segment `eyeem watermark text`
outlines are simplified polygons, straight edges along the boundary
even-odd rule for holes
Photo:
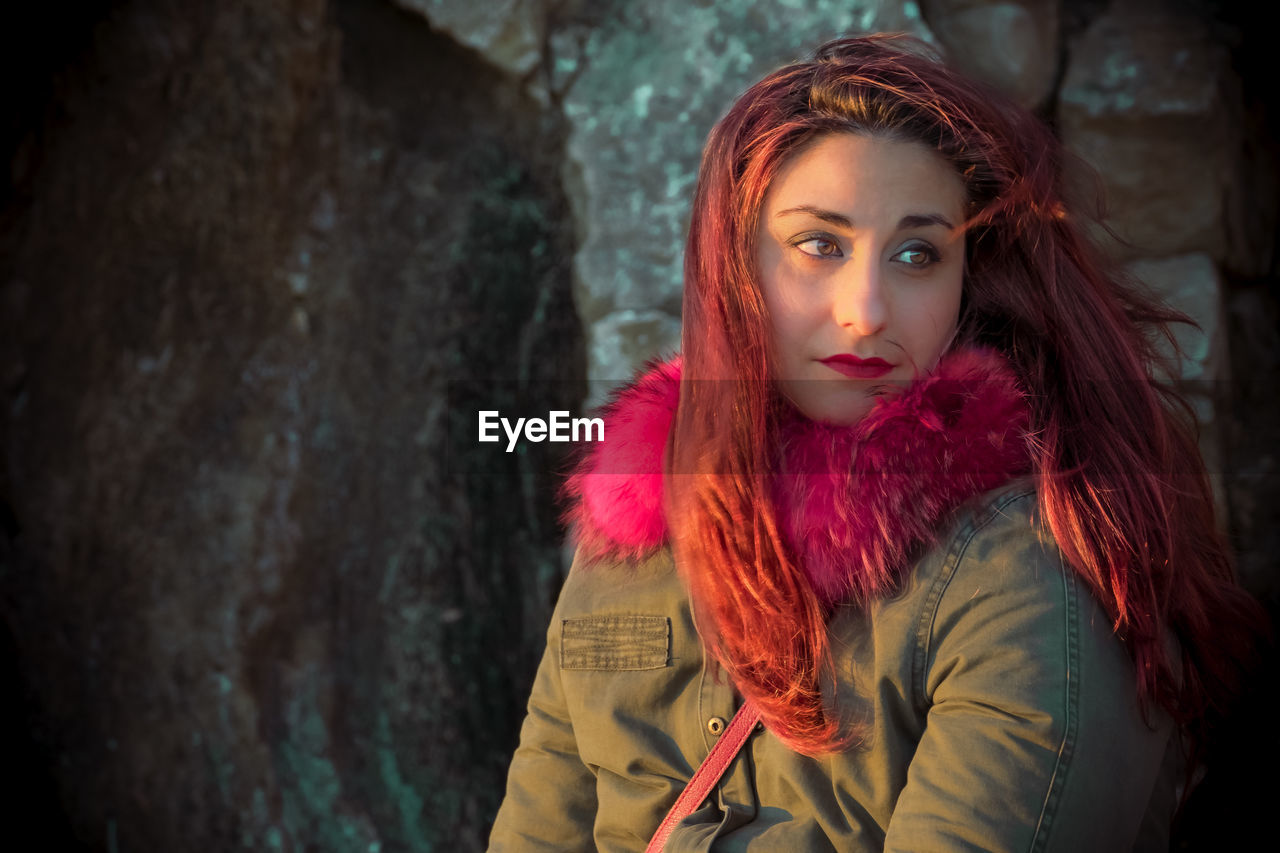
[[[550,411],[547,420],[539,418],[518,418],[514,424],[495,410],[478,411],[480,442],[500,442],[497,430],[500,424],[508,439],[506,452],[512,453],[522,433],[527,441],[538,442],[546,440],[553,442],[602,441],[604,436],[604,423],[602,418],[569,418],[569,411]]]

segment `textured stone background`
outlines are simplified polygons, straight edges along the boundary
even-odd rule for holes
[[[629,2],[622,0],[85,0],[9,13],[0,40],[6,109],[0,137],[10,168],[0,176],[0,637],[6,782],[20,786],[8,830],[41,839],[32,849],[421,851],[482,849],[564,563],[552,494],[564,461],[549,444],[497,458],[465,440],[474,408],[573,409],[678,340],[680,246],[704,134],[735,94],[764,73],[840,33],[890,29],[914,32],[1049,119],[1105,183],[1115,251],[1136,275],[1200,320],[1208,335],[1186,334],[1183,374],[1205,420],[1204,442],[1247,584],[1273,608],[1280,599],[1277,436],[1276,102],[1267,85],[1271,49],[1240,3],[1152,0]],[[1245,771],[1276,751],[1270,678],[1191,805],[1179,849],[1231,849],[1274,794]]]

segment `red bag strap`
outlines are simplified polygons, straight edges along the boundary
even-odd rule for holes
[[[720,779],[760,719],[760,713],[749,700],[744,702],[674,804],[653,836],[646,849],[646,853],[661,853],[670,834],[677,825],[703,802]]]

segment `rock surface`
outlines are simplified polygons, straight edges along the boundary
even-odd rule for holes
[[[514,408],[519,383],[541,410],[574,408],[583,395],[583,336],[571,303],[569,212],[558,181],[564,130],[518,85],[412,16],[381,2],[169,2],[128,3],[97,29],[93,50],[60,86],[62,116],[1,231],[4,507],[0,603],[74,832],[110,850],[482,850],[561,573],[561,535],[551,497],[560,457],[546,444],[491,462],[475,442],[475,402]],[[462,76],[469,86],[407,84]]]
[[[588,328],[592,357],[587,373],[594,381],[626,378],[637,367],[637,358],[679,348],[678,338],[653,336],[642,346],[636,338],[674,324],[654,323],[649,315],[633,313],[657,310],[679,318],[683,240],[702,145],[712,125],[741,91],[773,68],[804,56],[822,42],[845,33],[888,30],[928,33],[914,5],[894,2],[814,2],[801,8],[784,0],[746,4],[694,4],[672,0],[647,3],[614,2],[604,24],[586,35],[571,60],[579,68],[562,101],[570,129],[567,147],[570,195],[579,232],[575,269],[577,306]],[[595,339],[608,333],[626,337],[629,343],[615,346]]]
[[[1224,378],[1222,359],[1222,279],[1211,258],[1202,253],[1189,255],[1137,260],[1126,266],[1128,273],[1155,291],[1163,301],[1190,317],[1200,328],[1179,324],[1173,330],[1182,357],[1169,346],[1161,345],[1167,358],[1178,358],[1178,369],[1172,372],[1172,379],[1215,381]]]
[[[543,57],[542,45],[546,17],[545,0],[488,0],[484,2],[449,0],[392,0],[396,5],[425,17],[432,27],[449,35],[461,44],[479,52],[486,60],[502,70],[518,75],[528,74],[541,64]]]
[[[678,349],[682,253],[689,206],[703,142],[712,125],[745,88],[771,69],[806,55],[822,42],[841,35],[883,30],[910,32],[932,39],[916,5],[887,0],[818,0],[804,4],[783,0],[749,3],[692,3],[676,0],[636,3],[625,0],[604,0],[598,3],[567,3],[548,25],[546,73],[533,79],[533,86],[563,110],[569,129],[565,177],[577,229],[578,250],[574,262],[576,303],[590,338],[588,374],[601,388],[630,376],[647,358]],[[423,10],[430,20],[490,56],[487,33],[504,27],[531,4],[506,2],[477,17],[471,0],[400,0]],[[493,55],[494,64],[504,65],[503,56]]]
[[[1246,158],[1240,86],[1226,44],[1214,38],[1203,20],[1154,0],[1119,0],[1075,42],[1060,95],[1058,116],[1064,141],[1100,173],[1106,188],[1107,221],[1125,242],[1111,247],[1122,258],[1203,252],[1228,268],[1250,276],[1266,271],[1275,221],[1274,180],[1268,181]]]
[[[923,0],[921,7],[925,19],[954,66],[1012,97],[1024,106],[1034,109],[1044,104],[1052,93],[1058,71],[1059,49],[1058,0],[1022,0],[1015,2],[1000,0]]]
[[[1177,345],[1176,349],[1164,338],[1158,339],[1159,349],[1168,361],[1169,369],[1161,378],[1173,383],[1194,409],[1198,423],[1201,453],[1211,478],[1221,525],[1225,529],[1230,524],[1228,485],[1224,456],[1224,424],[1220,408],[1228,404],[1230,374],[1223,311],[1223,279],[1213,260],[1201,252],[1189,255],[1137,260],[1125,266],[1127,273],[1154,291],[1167,304],[1186,315],[1199,326],[1176,324],[1170,328]]]

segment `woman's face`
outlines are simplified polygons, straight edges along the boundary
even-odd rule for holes
[[[778,381],[782,393],[809,419],[849,425],[863,418],[890,382],[908,380],[933,368],[956,330],[961,299],[965,237],[957,228],[963,220],[964,189],[960,178],[938,154],[921,144],[837,132],[819,139],[784,164],[765,196],[757,238],[757,261],[762,291],[770,315]]]

